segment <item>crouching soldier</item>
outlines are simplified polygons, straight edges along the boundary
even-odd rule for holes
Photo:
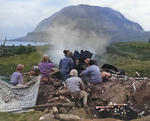
[[[30,72],[30,74],[28,75],[30,79],[31,80],[37,76],[41,73],[38,66],[32,66]]]
[[[19,64],[18,64],[16,68],[18,70],[12,74],[10,82],[11,85],[16,86],[18,84],[23,84],[24,82],[24,78],[22,73],[24,66],[25,65]]]
[[[85,90],[84,84],[83,83],[81,79],[81,78],[78,77],[78,73],[76,69],[72,69],[70,73],[69,74],[70,78],[69,78],[65,81],[65,85],[66,87],[65,88],[70,91],[76,101],[80,101],[81,97],[83,101],[83,107],[88,107],[87,104],[87,98],[88,94]]]

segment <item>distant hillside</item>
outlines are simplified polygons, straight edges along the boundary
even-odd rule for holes
[[[108,36],[108,35],[113,39],[117,39],[118,42],[118,38],[123,38],[120,36],[130,35],[128,36],[136,35],[144,33],[144,31],[142,27],[137,23],[131,21],[127,19],[119,12],[107,7],[103,7],[84,5],[79,5],[77,6],[71,6],[63,8],[63,9],[49,17],[40,22],[35,29],[34,32],[28,33],[25,39],[29,41],[38,41],[40,40],[49,41],[48,36],[52,38],[52,37],[54,33],[50,33],[55,29],[57,29],[57,33],[59,33],[63,31],[63,30],[60,31],[61,28],[64,27],[64,29],[69,29],[72,31],[78,31],[83,32],[86,34],[92,34],[92,33],[103,36]]]
[[[57,48],[61,49],[72,49],[72,50],[76,49],[80,50],[81,49],[89,49],[93,51],[98,51],[101,53],[105,50],[106,46],[113,42],[120,41],[118,42],[129,41],[147,41],[150,36],[150,32],[144,32],[143,28],[137,23],[131,21],[126,18],[119,12],[107,7],[92,6],[86,5],[80,5],[76,6],[72,6],[66,7],[55,13],[51,16],[45,19],[39,23],[33,32],[27,33],[26,37],[16,39],[14,40],[23,41],[46,41],[52,43],[56,45],[61,45]]]

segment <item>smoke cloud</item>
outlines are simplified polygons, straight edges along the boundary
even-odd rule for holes
[[[104,63],[106,60],[104,58],[100,60],[98,60],[95,57],[95,55],[99,55],[100,58],[106,51],[106,47],[110,44],[110,37],[105,35],[99,35],[96,33],[92,31],[91,32],[87,31],[85,31],[77,29],[72,29],[74,28],[66,25],[64,26],[60,26],[50,27],[48,31],[48,34],[49,32],[51,36],[49,38],[49,43],[52,44],[53,47],[49,49],[46,53],[46,54],[50,56],[51,61],[53,61],[56,65],[59,64],[60,58],[61,60],[64,56],[63,50],[69,50],[73,52],[76,50],[80,52],[82,50],[87,50],[94,54],[92,59],[96,59],[97,62],[100,63]]]

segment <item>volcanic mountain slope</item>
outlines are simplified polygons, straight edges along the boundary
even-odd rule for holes
[[[127,19],[119,12],[107,7],[103,7],[84,5],[80,5],[76,6],[72,6],[66,7],[55,13],[51,16],[45,19],[39,23],[33,32],[27,34],[27,36],[23,38],[19,38],[20,40],[29,41],[41,41],[56,42],[54,43],[60,42],[64,43],[65,42],[75,41],[76,43],[80,42],[85,41],[90,43],[91,40],[98,41],[128,41],[134,36],[140,35],[144,33],[144,31],[142,27],[137,23],[131,21]]]
[[[131,21],[127,19],[119,12],[107,7],[103,7],[84,5],[79,5],[77,6],[72,6],[66,7],[55,13],[51,16],[45,19],[39,23],[33,32],[27,34],[26,37],[16,39],[14,40],[21,41],[44,41],[54,45],[56,49],[53,49],[53,53],[55,53],[54,57],[56,57],[56,53],[60,53],[60,51],[62,55],[62,51],[66,49],[74,51],[75,50],[88,50],[96,54],[100,55],[106,52],[106,48],[111,42],[122,41],[131,41],[136,38],[137,38],[143,41],[142,37],[146,34],[145,33],[142,27],[137,23]],[[147,39],[145,40],[148,40],[149,33],[147,33]],[[52,56],[54,55],[51,54],[47,54]],[[54,50],[57,50],[57,52],[54,52]],[[58,51],[59,48],[59,52]]]

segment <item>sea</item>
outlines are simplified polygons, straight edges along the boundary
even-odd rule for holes
[[[22,46],[27,46],[29,44],[32,46],[36,46],[45,45],[48,43],[42,42],[24,42],[20,41],[22,42],[18,41],[6,41],[5,44],[5,46],[13,46],[11,45],[17,46],[24,45]],[[5,42],[1,40],[0,43],[0,45],[3,45],[4,43]]]

